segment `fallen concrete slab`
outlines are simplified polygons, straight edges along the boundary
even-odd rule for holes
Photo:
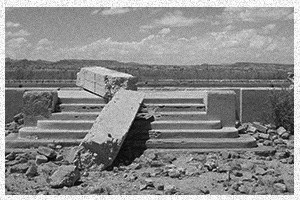
[[[116,157],[123,143],[139,109],[144,97],[144,94],[138,92],[126,90],[119,90],[115,95],[111,101],[107,104],[99,115],[88,134],[86,136],[81,143],[84,147],[97,154],[95,162],[98,164],[102,164],[104,168],[105,168],[111,165]]]
[[[128,90],[137,90],[137,86],[136,85],[138,78],[132,75],[101,67],[83,67],[85,68],[81,68],[80,72],[77,73],[77,78],[76,85],[81,87],[92,92],[105,98],[109,101],[115,93],[121,88]]]

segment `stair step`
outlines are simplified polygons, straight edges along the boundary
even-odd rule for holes
[[[37,128],[44,129],[56,129],[73,130],[90,130],[93,125],[95,121],[96,120],[38,120],[37,124]]]
[[[155,113],[155,120],[161,120],[165,121],[170,120],[214,120],[217,118],[210,116],[208,116],[206,112],[200,111],[187,111],[185,112],[161,112]]]
[[[106,104],[60,104],[60,110],[63,112],[73,111],[74,112],[99,112],[103,109]]]
[[[8,138],[6,136],[5,141],[5,148],[14,148],[12,149],[19,148],[23,148],[21,149],[30,148],[37,148],[40,146],[46,146],[51,143],[56,145],[60,145],[64,147],[71,146],[77,146],[81,143],[82,139],[31,139],[14,137]]]
[[[222,128],[221,121],[219,120],[210,120],[208,121],[203,120],[199,121],[155,121],[151,123],[152,130],[153,129],[194,129],[220,129]]]
[[[247,148],[256,147],[257,145],[255,138],[245,134],[237,138],[187,138],[165,139],[149,139],[146,143],[146,147],[149,148],[154,148],[175,149],[180,149],[201,148],[209,148],[213,149],[218,148]]]
[[[173,103],[182,103],[180,104],[189,103],[199,103],[203,104],[203,98],[195,97],[190,98],[184,97],[167,97],[161,96],[163,97],[148,97],[143,100],[143,103],[148,104],[156,104]]]
[[[147,108],[156,110],[156,112],[171,111],[175,112],[190,111],[205,111],[205,105],[200,103],[194,104],[196,103],[183,103],[185,104],[179,103],[168,103],[163,104],[145,104]]]
[[[90,130],[75,130],[55,129],[43,129],[35,127],[24,127],[19,130],[19,137],[21,138],[34,139],[38,138],[39,139],[83,139],[89,131]]]
[[[191,129],[184,129],[180,130],[176,129],[175,130],[171,129],[159,130],[150,130],[149,133],[149,137],[154,139],[173,138],[234,138],[238,137],[238,131],[236,128],[232,127],[224,127],[221,129],[195,129],[197,130]]]
[[[51,115],[50,119],[57,120],[96,120],[96,119],[100,113],[101,112],[61,112],[57,113],[52,113],[52,117]]]
[[[59,98],[60,102],[65,104],[72,103],[79,103],[84,104],[82,103],[93,104],[104,104],[106,103],[104,99],[100,97],[96,98],[91,98],[79,97],[81,98],[75,97],[61,97],[63,98]]]

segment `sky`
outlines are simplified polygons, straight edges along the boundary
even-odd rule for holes
[[[72,59],[115,60],[125,62],[133,62],[149,64],[180,65],[191,65],[207,63],[212,64],[219,64],[241,62],[256,62],[294,64],[294,9],[289,7],[174,7],[142,7],[103,7],[99,8],[93,7],[62,8],[58,7],[35,7],[27,8],[5,7],[5,56],[14,59],[42,60],[55,61],[66,59]]]

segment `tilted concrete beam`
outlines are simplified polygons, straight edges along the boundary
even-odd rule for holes
[[[125,90],[121,89],[121,90],[117,92],[110,102],[106,105],[97,118],[90,131],[83,140],[81,144],[86,148],[97,154],[97,157],[95,161],[98,164],[103,164],[104,168],[105,168],[111,165],[116,157],[121,147],[134,120],[140,106],[144,98],[144,94],[134,91]]]

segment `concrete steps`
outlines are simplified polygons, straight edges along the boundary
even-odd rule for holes
[[[155,116],[155,120],[158,121],[163,121],[172,120],[170,121],[177,120],[212,120],[217,119],[211,116],[208,116],[206,112],[202,111],[193,111],[179,112],[175,112],[169,111],[171,112],[160,112]]]
[[[39,120],[37,124],[37,128],[42,129],[55,129],[72,130],[89,130],[92,126],[95,120]]]
[[[155,109],[157,113],[158,112],[170,112],[170,111],[174,112],[178,112],[195,111],[205,111],[205,105],[200,103],[183,103],[185,104],[179,103],[166,103],[152,104],[148,104],[144,103],[147,107],[147,108],[151,109]]]
[[[165,139],[180,138],[236,138],[238,137],[238,133],[237,129],[229,127],[224,127],[220,129],[164,129],[160,130],[158,129],[149,131],[149,137],[153,139],[162,139],[167,138]]]
[[[78,103],[62,103],[61,105],[60,103],[60,108],[61,112],[71,112],[69,111],[76,112],[99,112],[104,108],[105,104],[96,104]]]
[[[58,113],[53,113],[50,119],[57,120],[96,120],[96,119],[100,112],[60,112]]]
[[[20,137],[30,139],[28,138],[37,139],[35,138],[42,139],[83,139],[87,133],[88,133],[89,129],[75,130],[77,129],[55,129],[53,128],[49,129],[34,127],[25,127],[21,129],[20,128],[19,135]]]
[[[207,148],[211,149],[216,148],[216,149],[223,148],[252,148],[257,146],[256,141],[253,137],[246,135],[242,135],[237,138],[184,138],[162,139],[149,139],[146,143],[146,147],[148,148],[152,148],[159,149],[157,148],[170,149],[202,149]]]
[[[153,129],[173,129],[171,130],[177,129],[181,130],[182,129],[190,129],[194,130],[203,129],[219,129],[222,127],[221,122],[220,120],[205,120],[197,121],[193,120],[189,121],[183,120],[179,120],[175,121],[155,121],[151,123],[152,130]]]

